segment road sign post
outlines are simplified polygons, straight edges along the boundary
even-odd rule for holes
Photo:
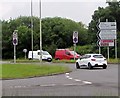
[[[76,43],[78,43],[78,32],[76,31],[73,32],[73,37],[74,49],[74,61],[75,59],[75,55],[76,47]]]
[[[14,63],[16,63],[16,45],[18,45],[18,35],[17,34],[18,30],[14,30],[13,35],[13,39],[14,51]]]
[[[98,45],[100,50],[100,47],[105,46],[107,47],[108,61],[109,59],[109,47],[111,46],[115,46],[115,57],[117,60],[117,42],[116,41],[117,37],[116,30],[117,26],[115,25],[117,25],[115,20],[115,22],[108,22],[108,19],[106,19],[106,22],[100,22],[100,18],[99,21],[99,22],[97,26],[99,31],[98,31],[97,35],[98,39]]]

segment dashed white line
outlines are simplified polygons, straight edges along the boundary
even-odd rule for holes
[[[69,73],[66,73],[65,75],[67,79],[73,80],[77,82],[82,82],[82,84],[63,84],[61,85],[67,86],[78,85],[91,84],[93,83],[88,81],[83,80],[85,81],[79,79],[75,79],[69,76]],[[52,87],[58,85],[56,84],[47,84],[45,85],[33,85],[35,86],[48,87]],[[22,88],[29,87],[31,86],[10,86],[10,88]]]
[[[50,86],[48,87],[55,86],[56,86],[56,84],[49,84],[45,85],[39,85],[43,87],[47,87]]]
[[[81,79],[73,79],[73,78],[69,76],[69,73],[64,74],[67,76],[65,77],[71,80],[73,80],[77,82],[81,82],[80,81],[85,84],[92,84],[92,82],[80,80]],[[68,83],[68,85],[69,85],[69,84]]]
[[[82,81],[83,83],[88,84],[92,84],[92,82],[86,81]]]
[[[66,75],[69,75],[69,73],[66,73]]]
[[[71,76],[66,76],[66,78],[69,78]]]
[[[73,80],[77,81],[81,81],[82,80],[76,79]]]
[[[68,79],[72,80],[74,78],[69,77]]]

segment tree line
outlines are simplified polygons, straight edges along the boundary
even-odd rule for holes
[[[72,40],[73,33],[74,31],[78,31],[79,40],[77,44],[79,46],[92,45],[94,48],[93,52],[97,47],[96,43],[98,39],[96,35],[96,34],[98,30],[96,26],[98,22],[99,18],[101,21],[105,21],[107,19],[110,21],[115,21],[116,19],[117,25],[117,35],[118,37],[117,42],[119,47],[120,39],[120,2],[107,2],[108,4],[109,5],[105,8],[101,7],[97,7],[99,8],[93,12],[95,13],[92,15],[92,19],[90,23],[89,24],[88,28],[85,28],[85,25],[81,22],[76,22],[70,19],[69,19],[58,17],[50,18],[52,17],[43,18],[42,21],[42,42],[43,50],[47,50],[49,52],[54,56],[54,53],[56,49],[63,48],[68,48],[72,46],[73,46],[73,38]],[[32,50],[31,47],[31,17],[33,20],[33,38],[34,38],[33,42],[34,50],[39,50],[40,48],[40,36],[39,17],[21,16],[15,19],[3,20],[1,20],[2,26],[2,53],[3,59],[6,59],[13,58],[13,52],[12,35],[14,31],[14,30],[18,30],[18,39],[17,52],[17,56],[18,58],[23,57],[24,53],[23,54],[23,49],[27,49],[28,51]],[[112,47],[111,49],[112,53],[111,55],[114,55],[114,48]],[[118,46],[118,53],[120,49]],[[104,51],[105,53],[105,48]]]

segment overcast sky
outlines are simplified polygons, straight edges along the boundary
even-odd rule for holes
[[[106,0],[41,0],[42,8],[41,10],[42,18],[49,17],[59,17],[68,18],[78,22],[81,22],[87,25],[91,21],[92,17],[93,14],[95,10],[97,10],[99,6],[102,7],[107,7]],[[31,6],[30,5],[31,0],[0,0],[0,13],[2,13],[0,19],[10,20],[8,19],[12,18],[16,18],[20,16],[29,16],[31,15],[30,10]],[[33,15],[39,17],[39,0],[32,0],[33,2]]]

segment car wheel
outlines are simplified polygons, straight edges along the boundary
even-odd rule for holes
[[[76,68],[79,69],[80,69],[79,63],[77,61],[76,63]]]
[[[88,68],[91,69],[93,68],[91,64],[92,63],[88,63]]]
[[[103,69],[106,69],[107,67],[107,65],[103,65]]]

